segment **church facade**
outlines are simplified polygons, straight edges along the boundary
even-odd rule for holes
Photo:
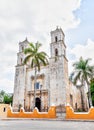
[[[47,111],[49,107],[53,105],[57,106],[57,110],[59,110],[64,107],[63,111],[65,111],[65,104],[68,103],[75,109],[81,108],[82,107],[81,102],[81,95],[79,91],[80,90],[78,90],[70,84],[68,76],[68,61],[66,55],[66,47],[64,39],[65,37],[64,33],[61,28],[56,28],[56,30],[50,32],[51,35],[50,52],[51,55],[49,59],[49,65],[45,66],[41,66],[41,68],[40,72],[37,72],[36,94],[35,101],[35,105],[39,110],[40,111]],[[24,41],[19,43],[19,51],[17,54],[17,64],[15,68],[15,75],[14,88],[13,105],[13,109],[14,111],[18,111],[21,106],[27,111],[32,111],[34,107],[34,69],[30,68],[30,66],[24,65],[23,62],[25,57],[24,50],[25,48],[29,47],[29,43],[27,39]],[[87,97],[84,102],[85,102],[87,108],[87,102],[86,104],[87,99]]]
[[[58,106],[63,105],[65,106],[67,96],[66,93],[66,87],[68,87],[68,61],[66,57],[66,46],[64,40],[65,36],[61,28],[57,28],[56,30],[52,31],[51,32],[51,37],[50,50],[51,56],[49,59],[49,65],[48,65],[45,67],[41,66],[41,70],[37,74],[36,93],[36,108],[37,106],[39,110],[43,111],[43,110],[45,111],[52,105]],[[25,58],[24,49],[28,47],[29,45],[29,43],[27,39],[24,41],[19,43],[19,51],[17,54],[17,63],[15,73],[14,91],[13,102],[13,109],[18,110],[20,106],[24,107],[27,110],[32,110],[34,106],[34,69],[31,69],[30,67],[23,64],[24,58]]]

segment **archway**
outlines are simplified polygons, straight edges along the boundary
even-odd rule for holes
[[[35,103],[35,107],[37,107],[40,112],[41,110],[41,102],[40,98],[36,98]]]

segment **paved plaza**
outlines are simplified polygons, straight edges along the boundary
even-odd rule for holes
[[[94,122],[87,122],[85,121],[86,122],[81,121],[83,122],[79,121],[62,121],[46,120],[0,120],[0,130],[94,130]]]

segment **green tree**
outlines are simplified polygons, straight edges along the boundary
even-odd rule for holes
[[[0,92],[0,96],[1,102],[0,100],[1,103],[10,104],[11,103],[12,104],[13,99],[13,95],[11,95],[2,90]]]
[[[0,93],[0,95],[4,96],[5,95],[5,91],[3,90],[1,90]]]
[[[90,108],[92,105],[91,95],[90,88],[90,79],[93,77],[94,73],[94,66],[89,65],[89,61],[92,59],[88,59],[90,58],[84,60],[81,56],[79,60],[80,61],[78,61],[73,64],[74,70],[71,75],[71,78],[70,78],[75,86],[79,87],[81,91],[81,96],[82,94],[81,98],[83,96],[84,86],[87,85],[88,87],[88,100]],[[84,109],[83,99],[84,97],[80,100],[82,100],[82,109]],[[76,84],[80,81],[82,83],[79,85]]]
[[[49,61],[48,63],[48,57],[46,53],[42,51],[39,51],[39,50],[42,45],[38,42],[37,43],[33,44],[35,43],[30,43],[29,46],[29,48],[26,48],[24,51],[24,52],[26,55],[25,59],[24,60],[24,64],[26,64],[30,63],[30,67],[33,68],[34,68],[35,72],[34,83],[35,84],[34,87],[34,106],[35,108],[35,104],[36,92],[36,83],[37,77],[36,79],[37,71],[40,71],[40,67],[43,66],[44,66],[48,65]]]
[[[0,93],[0,103],[3,103],[4,99],[5,91],[1,90]]]
[[[92,80],[91,78],[90,87],[91,95],[93,107],[94,105],[94,77]]]
[[[12,104],[13,98],[14,97],[8,94],[5,94],[4,97],[4,101],[2,101],[6,104]]]

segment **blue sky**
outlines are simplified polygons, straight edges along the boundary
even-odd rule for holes
[[[80,23],[75,29],[71,29],[67,31],[66,35],[67,35],[68,38],[69,36],[69,45],[70,47],[74,47],[76,43],[83,44],[85,45],[88,38],[92,38],[90,39],[94,40],[94,1],[92,0],[91,1],[87,0],[82,0],[80,8],[74,12],[75,16],[80,19]],[[66,39],[68,39],[67,37]]]
[[[77,61],[79,57],[82,56],[85,58],[92,58],[92,64],[94,64],[94,58],[93,53],[94,47],[93,49],[94,43],[94,18],[93,14],[94,10],[94,1],[92,0],[91,1],[87,0],[82,0],[81,3],[80,8],[75,11],[74,13],[75,17],[80,19],[80,23],[79,24],[76,28],[67,30],[66,33],[66,42],[68,47],[70,47],[69,50],[73,49],[71,50],[73,51],[67,51],[69,52],[68,57],[70,66],[69,64],[69,72],[73,71],[71,70],[73,69],[70,69],[72,64],[76,59]]]
[[[85,58],[92,58],[92,64],[94,64],[94,33],[94,0],[46,0],[48,1],[42,0],[0,0],[0,44],[1,48],[0,53],[0,90],[4,90],[8,92],[13,92],[14,85],[15,67],[17,60],[18,45],[19,41],[22,41],[27,37],[29,41],[30,41],[34,42],[39,41],[43,44],[43,48],[42,49],[46,51],[49,55],[50,49],[49,50],[50,37],[50,31],[56,29],[57,25],[62,28],[65,34],[65,40],[67,47],[67,57],[69,61],[69,74],[72,70],[72,66],[73,62],[78,60],[81,55]]]

